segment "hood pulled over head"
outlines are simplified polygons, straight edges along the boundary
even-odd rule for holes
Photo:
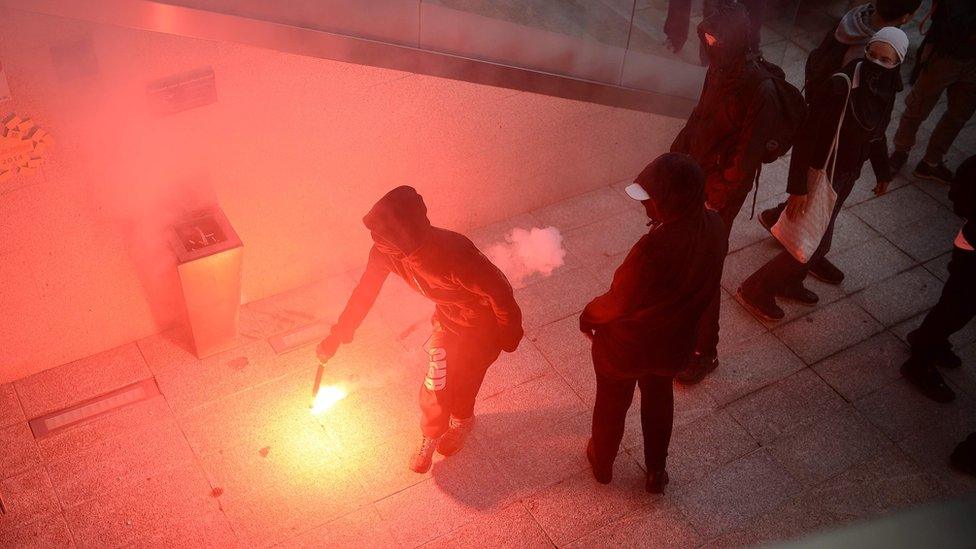
[[[834,35],[837,40],[843,44],[850,45],[855,45],[866,44],[878,29],[874,28],[870,23],[873,14],[875,9],[873,5],[869,3],[854,8],[847,12],[843,17],[836,28]]]
[[[748,11],[742,4],[726,2],[720,5],[715,12],[698,25],[698,34],[707,56],[710,64],[720,68],[730,66],[744,59],[749,52],[750,44],[750,21]]]
[[[696,161],[687,155],[679,153],[665,153],[654,160],[636,177],[635,182],[646,191],[649,201],[653,203],[648,212],[653,212],[654,220],[661,223],[667,223],[703,212],[705,199],[705,180],[702,170]]]
[[[399,252],[408,255],[417,250],[429,234],[431,225],[427,217],[427,208],[422,198],[412,186],[399,186],[382,197],[363,218],[364,225],[371,231],[374,241],[381,250],[388,253]]]

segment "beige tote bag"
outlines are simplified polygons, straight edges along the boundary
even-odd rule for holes
[[[840,116],[828,157],[828,166],[812,184],[808,182],[807,202],[805,212],[793,220],[784,211],[771,229],[773,235],[800,263],[807,263],[819,246],[827,230],[837,199],[832,183],[834,178],[840,133],[848,106],[852,89],[855,85],[845,73],[838,73],[847,81],[847,93],[844,106]],[[855,68],[855,83],[858,79],[860,65]]]

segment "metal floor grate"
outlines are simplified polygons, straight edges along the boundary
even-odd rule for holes
[[[159,390],[154,379],[150,378],[98,396],[73,406],[30,420],[29,425],[36,439],[41,439],[77,424],[81,423],[123,407],[148,399],[160,394]]]

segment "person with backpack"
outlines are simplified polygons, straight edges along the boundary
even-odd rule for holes
[[[597,390],[592,422],[592,436],[587,445],[586,454],[596,480],[603,484],[611,482],[613,465],[624,432],[626,415],[637,386],[641,392],[641,415],[646,473],[645,490],[661,494],[669,479],[665,468],[673,421],[673,376],[685,366],[695,347],[695,327],[719,286],[727,245],[727,235],[720,215],[704,207],[705,177],[697,163],[685,154],[665,153],[649,164],[626,190],[627,194],[644,205],[651,228],[635,245],[615,273],[608,292],[592,300],[580,315],[580,330],[593,342],[592,355],[597,383]]]
[[[936,0],[932,15],[932,25],[924,39],[917,64],[920,68],[913,87],[905,100],[905,108],[893,140],[894,149],[889,160],[893,170],[898,171],[907,161],[909,152],[914,145],[919,127],[930,114],[944,92],[947,97],[946,110],[932,131],[925,153],[913,171],[915,177],[949,184],[953,178],[952,171],[944,164],[944,158],[959,133],[976,111],[976,0]]]
[[[809,54],[805,65],[804,88],[808,109],[817,117],[816,111],[811,111],[810,105],[818,91],[822,90],[830,78],[853,60],[863,57],[864,49],[877,31],[885,27],[899,27],[910,21],[921,4],[921,0],[876,0],[853,8],[845,14],[834,29],[828,31],[818,46]],[[844,272],[823,256],[810,263],[809,274],[826,283],[840,285],[845,277]],[[884,168],[880,153],[870,157],[876,180],[875,194],[886,193],[893,172]],[[763,211],[758,216],[760,224],[770,231],[786,207],[786,201],[774,207]],[[801,185],[806,176],[806,165],[802,162],[793,162],[792,157],[788,179]],[[897,80],[897,92],[902,91],[901,76]]]
[[[864,59],[856,59],[847,64],[841,72],[831,77],[823,90],[812,95],[807,128],[798,138],[794,148],[792,162],[801,165],[808,176],[798,180],[790,178],[787,189],[789,196],[784,214],[791,219],[800,219],[807,210],[807,191],[826,177],[836,195],[836,200],[818,246],[805,264],[797,260],[791,252],[785,249],[750,276],[736,291],[740,301],[757,317],[773,321],[781,319],[786,315],[776,302],[777,297],[813,305],[819,298],[802,284],[811,266],[829,250],[836,217],[860,175],[863,164],[870,158],[879,160],[875,168],[880,181],[890,181],[883,137],[890,118],[899,83],[898,66],[903,62],[908,46],[908,36],[896,27],[885,27],[877,32],[868,43]]]
[[[904,378],[926,396],[938,402],[945,403],[952,401],[955,396],[954,392],[945,382],[936,366],[952,369],[962,367],[962,360],[952,350],[948,337],[966,326],[976,315],[976,235],[976,156],[971,156],[960,165],[951,184],[949,196],[955,213],[964,219],[964,224],[955,238],[951,259],[948,266],[949,276],[945,283],[939,301],[928,313],[920,326],[906,336],[911,349],[911,356],[900,368]]]
[[[523,336],[522,315],[509,282],[503,273],[485,257],[469,239],[461,234],[430,225],[423,197],[411,186],[399,186],[384,195],[362,219],[373,240],[365,271],[330,333],[316,348],[317,358],[322,365],[334,356],[341,344],[349,343],[376,300],[387,277],[393,272],[412,289],[434,303],[433,332],[425,347],[429,355],[428,374],[420,388],[421,426],[423,437],[418,451],[409,458],[409,469],[424,474],[430,469],[434,452],[449,456],[460,451],[474,426],[474,404],[486,373],[502,351],[515,352]]]
[[[740,4],[727,2],[717,7],[713,15],[699,24],[698,31],[710,62],[700,98],[686,124],[671,145],[671,151],[690,155],[701,166],[706,178],[705,190],[707,206],[718,213],[724,223],[727,239],[735,218],[754,186],[761,165],[785,153],[796,129],[804,117],[802,95],[785,80],[781,69],[765,61],[750,44],[750,20],[746,8]],[[718,366],[717,347],[719,338],[720,292],[716,287],[712,302],[702,316],[697,330],[698,342],[687,368],[676,376],[678,383],[696,384]]]

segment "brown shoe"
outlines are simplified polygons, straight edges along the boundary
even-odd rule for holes
[[[440,441],[437,445],[437,452],[445,456],[452,456],[461,450],[466,440],[474,426],[474,417],[463,419],[458,419],[451,415],[449,426],[449,430],[441,437]]]
[[[415,472],[422,474],[428,472],[431,467],[433,455],[440,439],[428,437],[424,436],[420,447],[416,453],[412,455],[409,461],[409,468]]]

